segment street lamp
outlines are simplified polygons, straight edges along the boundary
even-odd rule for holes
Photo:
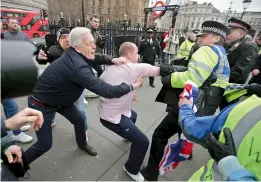
[[[125,27],[127,24],[127,14],[125,12],[124,16],[124,20],[123,23]]]
[[[61,26],[64,26],[64,19],[63,12],[61,12],[60,15],[61,22]]]
[[[245,11],[249,5],[252,1],[253,0],[243,0],[243,10],[241,18],[242,21],[243,16],[245,12]]]

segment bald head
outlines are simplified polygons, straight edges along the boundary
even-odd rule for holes
[[[134,43],[130,42],[125,42],[123,43],[122,43],[119,49],[119,56],[124,57],[130,60],[131,62],[136,63],[138,60],[138,49],[137,47]]]

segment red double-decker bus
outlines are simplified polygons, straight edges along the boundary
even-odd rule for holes
[[[29,11],[16,9],[2,8],[1,9],[1,15],[2,19],[3,31],[9,30],[8,29],[8,27],[7,22],[10,17],[17,19],[19,23],[21,31],[22,31],[25,33],[31,38],[41,37],[45,35],[49,32],[48,21],[49,20],[42,19],[40,14],[40,10],[39,12],[35,11]]]

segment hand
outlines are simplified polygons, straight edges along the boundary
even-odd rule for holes
[[[36,131],[37,131],[42,127],[43,121],[43,117],[42,112],[39,111],[34,109],[29,108],[25,108],[25,109],[19,112],[19,113],[12,117],[6,120],[5,119],[5,124],[7,129],[12,130],[18,129],[25,125],[30,124],[31,126],[31,130],[32,128]]]
[[[20,147],[16,145],[13,145],[11,146],[4,151],[6,152],[4,152],[7,158],[9,163],[14,163],[19,162],[17,163],[21,162],[22,154],[22,152]]]
[[[132,84],[133,89],[138,89],[136,88],[140,87],[143,82],[143,77],[141,73],[140,73],[136,80],[134,84]]]
[[[47,60],[47,56],[43,50],[42,49],[39,51],[38,58],[40,60]]]
[[[118,57],[120,58],[113,58],[111,61],[112,63],[118,65],[125,64],[129,62],[126,58],[122,57]]]
[[[193,103],[193,99],[192,98],[188,100],[186,97],[184,97],[180,99],[178,104],[179,106],[180,107],[185,104],[187,104],[191,106],[192,108]]]
[[[229,128],[224,128],[223,131],[225,139],[225,144],[220,143],[213,135],[212,133],[207,137],[206,141],[208,150],[210,155],[217,163],[222,159],[226,157],[231,155],[236,156],[236,151],[234,142],[232,134]]]
[[[134,92],[132,100],[133,102],[137,101],[137,96]]]
[[[253,77],[254,76],[257,76],[259,73],[260,75],[260,73],[259,69],[254,69],[252,72]]]

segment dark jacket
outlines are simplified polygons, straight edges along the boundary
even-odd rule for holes
[[[253,76],[249,82],[250,83],[254,83],[261,84],[261,54],[259,55],[258,56],[258,57],[254,65],[252,70],[257,69],[260,71],[260,74],[256,75],[258,76]]]
[[[47,60],[39,60],[38,55],[36,56],[36,60],[39,64],[44,65],[48,63],[52,63],[57,59],[63,55],[65,51],[62,48],[59,44],[58,45],[54,45],[50,47],[48,51],[48,55]],[[94,64],[92,64],[92,66],[97,72],[99,77],[103,72],[103,71],[100,65]]]
[[[44,65],[48,63],[48,62],[51,63],[53,62],[60,57],[61,57],[64,52],[65,52],[60,45],[54,45],[50,47],[48,51],[47,58],[47,60],[39,60],[38,55],[36,56],[36,60],[39,64],[43,65],[44,63]]]
[[[64,54],[49,66],[45,70],[39,78],[37,82],[33,91],[33,96],[40,101],[52,107],[63,107],[71,105],[79,98],[85,88],[103,97],[108,98],[115,98],[120,97],[128,93],[132,90],[132,86],[122,83],[121,85],[115,86],[108,84],[95,76],[92,70],[92,61],[87,59],[77,52],[71,46]],[[97,64],[101,64],[110,63],[110,61],[105,59],[106,57],[103,55],[97,55],[94,61],[96,65]]]
[[[226,47],[227,55],[230,66],[230,71],[231,73],[229,82],[232,83],[244,84],[246,81],[253,66],[255,59],[256,55],[256,51],[255,46],[251,42],[243,40],[239,40],[239,41],[232,43],[230,46]]]
[[[160,59],[161,57],[162,52],[161,50],[159,41],[154,38],[152,38],[152,44],[149,43],[147,38],[146,38],[142,40],[140,44],[138,53],[142,56],[143,62],[148,63],[154,63],[156,58],[156,56],[157,54]]]

